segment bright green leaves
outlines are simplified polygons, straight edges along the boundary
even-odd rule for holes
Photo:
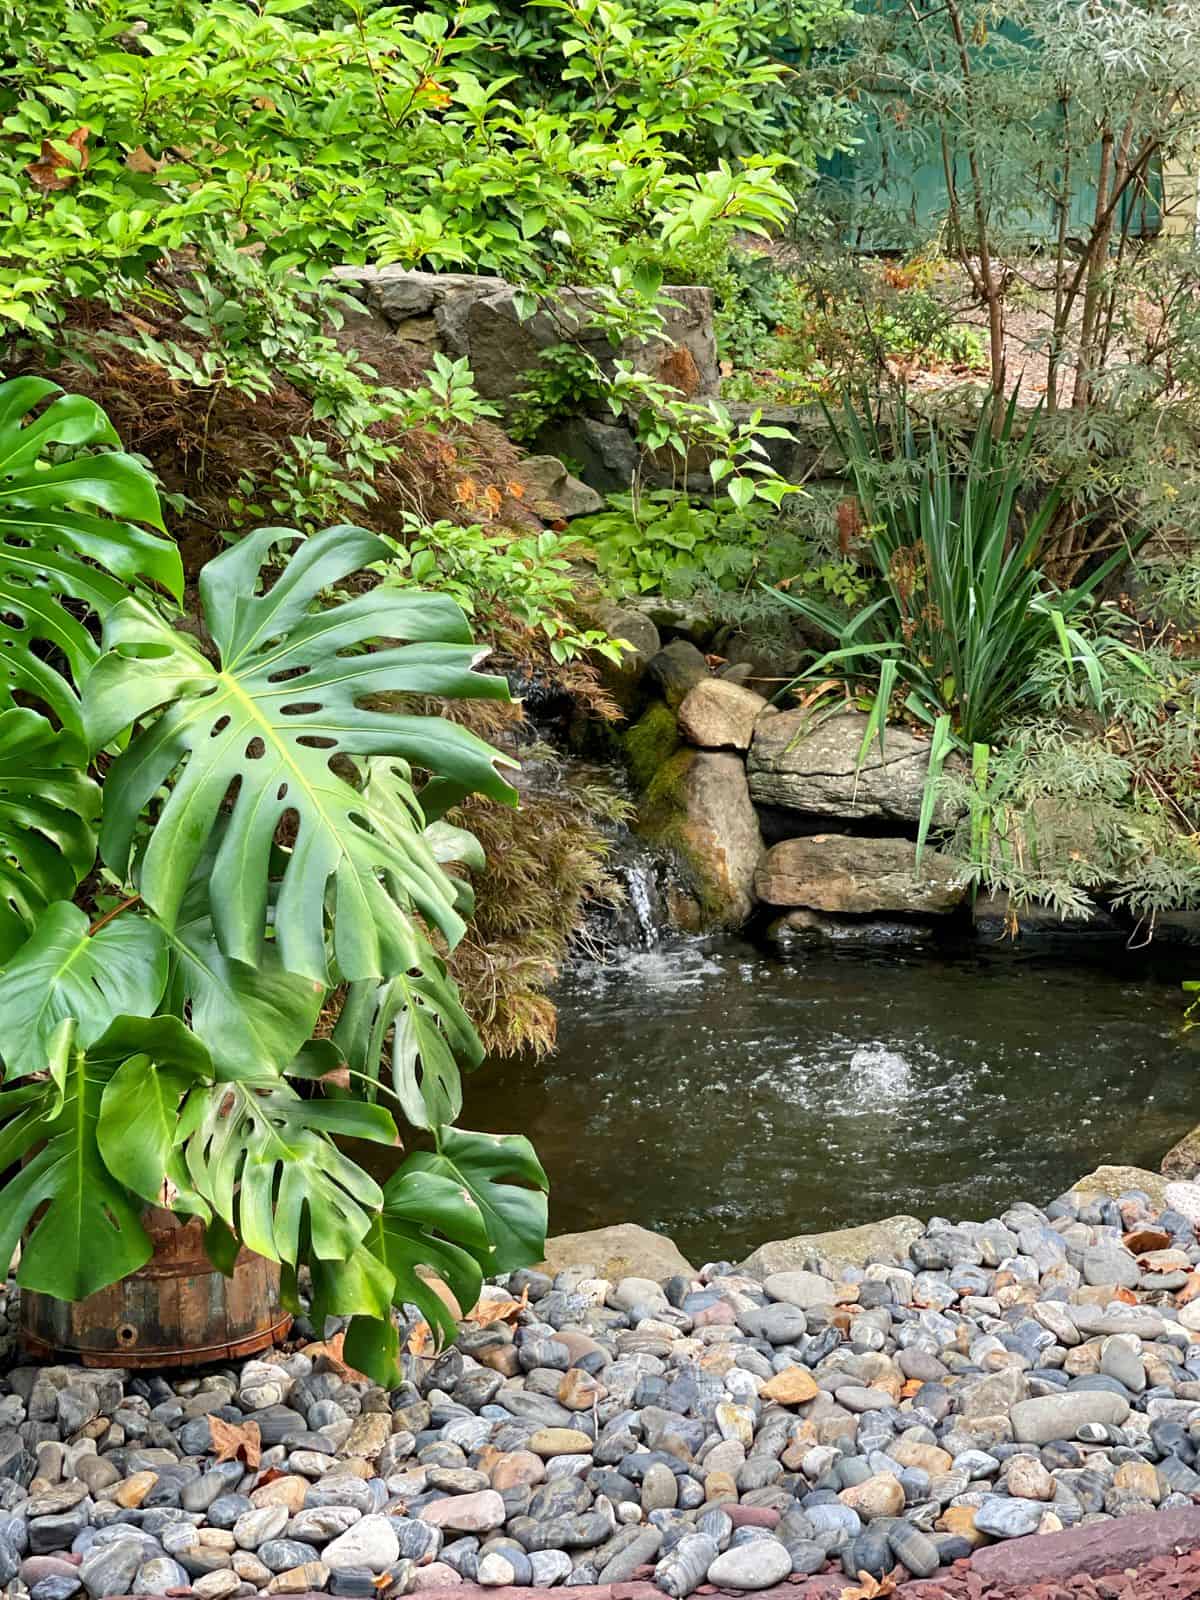
[[[86,756],[77,738],[54,730],[45,719],[25,707],[0,711],[0,962],[8,959],[29,934],[50,902],[69,898],[93,864],[100,799],[99,788],[81,771]]]
[[[481,1216],[471,1196],[449,1179],[411,1169],[411,1161],[390,1180],[384,1192],[384,1205],[366,1241],[366,1250],[386,1268],[392,1303],[414,1305],[427,1322],[440,1343],[454,1340],[457,1323],[440,1295],[419,1268],[434,1272],[443,1281],[460,1307],[466,1310],[477,1302],[484,1276],[472,1252],[486,1247],[486,1234]],[[348,1361],[367,1363],[361,1369],[380,1383],[394,1382],[395,1335],[388,1319],[356,1315],[347,1334]]]
[[[223,1084],[189,1097],[177,1138],[185,1145],[187,1167],[195,1189],[250,1250],[274,1260],[296,1264],[301,1258],[302,1235],[310,1240],[312,1255],[335,1262],[349,1257],[366,1233],[382,1198],[377,1184],[331,1142],[330,1134],[392,1145],[397,1137],[391,1115],[377,1106],[345,1101],[303,1100],[282,1081]]]
[[[26,1243],[17,1279],[22,1286],[69,1300],[81,1298],[137,1270],[151,1257],[151,1243],[140,1223],[141,1205],[131,1201],[124,1179],[114,1178],[101,1156],[96,1136],[102,1098],[112,1073],[111,1064],[98,1063],[68,1042],[56,1064],[55,1076],[0,1092],[0,1169],[23,1163],[0,1192],[0,1258],[7,1261],[40,1207],[44,1208]]]
[[[324,985],[284,969],[276,943],[265,942],[258,965],[253,967],[223,956],[215,938],[207,908],[207,894],[201,877],[189,893],[175,928],[164,932],[171,958],[171,975],[164,1000],[174,1014],[188,1016],[192,1028],[210,1052],[218,1078],[258,1078],[283,1070],[312,1036],[326,991]]]
[[[143,1020],[122,1017],[94,1047],[89,1056],[113,1072],[102,1097],[97,1138],[105,1165],[138,1197],[149,1204],[162,1204],[164,1179],[182,1175],[176,1161],[176,1141],[181,1104],[189,1088],[211,1075],[211,1063],[202,1046],[181,1022],[171,1016]],[[206,1210],[184,1191],[183,1205],[178,1194],[173,1202],[177,1209]]]
[[[149,919],[122,915],[90,935],[88,916],[76,906],[61,901],[49,906],[39,919],[35,932],[5,967],[0,988],[0,1056],[4,1060],[6,1082],[47,1069],[55,1033],[66,1018],[74,1019],[78,1043],[85,1048],[100,1038],[119,1014],[147,1018],[157,1006],[167,980],[166,946],[160,931]]]
[[[384,1188],[383,1206],[364,1242],[364,1249],[385,1265],[391,1280],[391,1302],[416,1307],[440,1342],[454,1339],[457,1324],[428,1275],[440,1278],[464,1312],[477,1302],[484,1277],[538,1261],[543,1254],[546,1219],[545,1175],[526,1138],[467,1132],[444,1126],[438,1130],[439,1152],[412,1154]],[[394,1382],[396,1338],[389,1319],[356,1314],[345,1341],[347,1358],[380,1383]],[[326,1308],[347,1314],[358,1309],[349,1301],[332,1299]]]
[[[405,824],[396,807],[383,808],[332,769],[335,756],[391,755],[427,769],[445,783],[511,799],[494,751],[468,731],[442,720],[374,709],[375,696],[403,693],[504,696],[504,684],[472,672],[476,654],[459,608],[439,597],[374,591],[314,613],[319,594],[388,552],[380,540],[358,528],[330,528],[301,544],[271,588],[257,595],[263,567],[287,532],[259,530],[209,564],[200,581],[206,619],[222,659],[217,668],[151,612],[132,600],[117,608],[105,628],[107,652],[87,682],[87,720],[93,746],[102,746],[132,724],[149,719],[108,772],[101,849],[114,871],[128,871],[138,817],[158,788],[172,786],[138,867],[140,892],[169,929],[175,926],[193,872],[220,819],[222,826],[210,877],[210,911],[217,943],[224,955],[254,966],[261,958],[266,928],[272,840],[290,818],[295,834],[279,877],[274,926],[284,968],[326,982],[325,915],[333,921],[333,946],[340,972],[349,980],[392,976],[419,964],[414,911],[454,943],[464,930],[448,880],[423,837],[414,801]],[[380,639],[407,641],[364,652],[364,645]]]
[[[0,705],[13,704],[17,694],[47,708],[68,732],[83,732],[77,690],[100,652],[83,618],[102,618],[136,586],[154,582],[176,597],[182,592],[182,566],[173,542],[136,526],[139,522],[162,528],[158,497],[151,475],[137,460],[116,450],[92,452],[48,465],[43,454],[51,446],[79,447],[118,442],[107,417],[94,402],[80,395],[66,395],[47,380],[25,376],[0,385]],[[36,416],[33,410],[51,396],[57,397]]]
[[[443,963],[427,947],[423,967],[414,974],[400,976],[383,985],[357,984],[351,986],[334,1034],[335,1043],[344,1050],[351,1069],[368,1081],[381,1080],[383,1058],[390,1046],[392,1090],[406,1119],[414,1126],[431,1130],[456,1118],[462,1106],[460,1065],[470,1071],[482,1058],[481,1044]]]
[[[518,1135],[495,1135],[445,1127],[440,1130],[437,1153],[418,1152],[409,1159],[411,1169],[448,1178],[472,1197],[483,1219],[488,1241],[483,1248],[469,1246],[489,1276],[505,1272],[541,1259],[546,1232],[548,1180],[528,1139]]]

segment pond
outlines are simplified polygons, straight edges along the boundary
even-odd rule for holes
[[[1180,976],[1117,951],[1110,965],[993,953],[948,959],[824,956],[793,963],[730,940],[626,955],[610,967],[583,966],[566,975],[559,988],[559,1046],[553,1058],[488,1063],[469,1081],[464,1126],[529,1134],[551,1177],[551,1231],[557,1233],[631,1220],[666,1231],[692,1260],[740,1259],[767,1239],[865,1222],[898,1212],[983,1219],[1020,1197],[1044,1204],[1100,1163],[1157,1166],[1166,1149],[1200,1119],[1200,1034],[1183,1036]]]

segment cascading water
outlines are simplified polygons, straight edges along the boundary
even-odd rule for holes
[[[593,907],[587,918],[586,943],[590,952],[612,960],[623,951],[655,949],[674,934],[668,906],[674,867],[666,856],[641,840],[624,826],[619,826],[607,865],[623,891],[619,905]]]

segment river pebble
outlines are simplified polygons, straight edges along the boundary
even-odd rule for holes
[[[1193,1215],[1179,1208],[1158,1214],[1143,1194],[1083,1199],[1068,1194],[1044,1209],[1022,1203],[982,1223],[932,1219],[902,1252],[851,1266],[810,1258],[760,1279],[724,1262],[673,1279],[603,1278],[595,1268],[516,1273],[483,1291],[517,1310],[508,1321],[463,1323],[458,1344],[436,1357],[403,1356],[403,1381],[390,1392],[347,1373],[322,1345],[297,1346],[199,1377],[14,1365],[17,1288],[0,1291],[0,1335],[10,1355],[0,1386],[0,1586],[23,1600],[85,1600],[189,1588],[201,1600],[236,1600],[259,1593],[373,1597],[476,1583],[491,1589],[624,1583],[651,1575],[661,1593],[682,1600],[706,1584],[749,1592],[813,1573],[930,1578],[982,1545],[1172,1509],[1200,1496],[1200,1302],[1189,1289],[1200,1262]],[[216,1424],[252,1421],[259,1427],[262,1461],[218,1459]]]

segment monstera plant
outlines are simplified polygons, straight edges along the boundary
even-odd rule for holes
[[[101,409],[38,378],[0,383],[0,1062],[0,1261],[25,1237],[18,1282],[63,1299],[79,1299],[139,1269],[152,1255],[141,1212],[153,1204],[202,1221],[212,1262],[229,1272],[241,1245],[281,1264],[285,1299],[296,1302],[299,1269],[308,1268],[314,1316],[350,1315],[346,1359],[385,1382],[396,1369],[395,1306],[414,1305],[441,1335],[454,1327],[428,1276],[440,1276],[464,1310],[476,1301],[484,1277],[539,1258],[546,1228],[545,1176],[527,1140],[458,1130],[462,1070],[478,1064],[480,1045],[444,963],[470,912],[470,887],[445,864],[479,857],[474,839],[440,819],[471,790],[513,801],[498,753],[456,723],[403,710],[404,696],[504,696],[503,680],[483,675],[462,611],[445,597],[373,587],[364,570],[390,553],[369,531],[337,526],[306,539],[288,529],[259,529],[209,563],[199,576],[200,628],[177,628],[184,577],[149,472],[121,450]],[[382,1187],[345,1150],[342,1140],[398,1144],[398,1122],[420,1130],[420,1143]]]

